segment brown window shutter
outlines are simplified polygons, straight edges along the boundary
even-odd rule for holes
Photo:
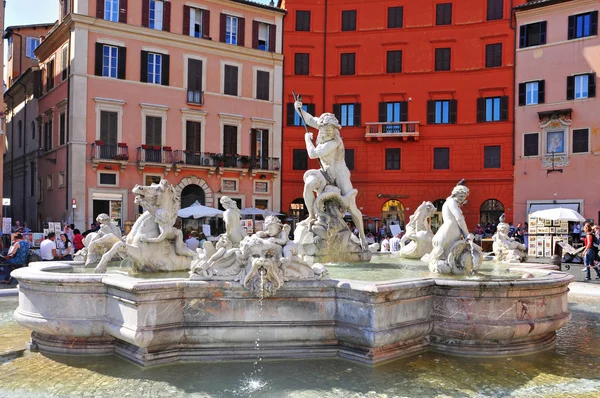
[[[387,120],[387,103],[385,102],[379,102],[379,122],[386,122]]]
[[[119,16],[119,22],[122,23],[127,23],[128,7],[128,0],[120,0],[119,5],[120,5]]]
[[[477,98],[477,122],[480,123],[485,121],[485,98]]]
[[[509,97],[507,96],[502,96],[500,100],[501,104],[500,116],[500,120],[504,121],[508,121],[509,117]]]
[[[210,11],[208,10],[203,10],[202,13],[202,19],[203,19],[202,23],[202,27],[203,33],[202,31],[203,38],[210,38]]]
[[[149,0],[142,0],[142,26],[145,27],[149,27]]]
[[[427,124],[434,124],[435,122],[435,110],[436,104],[434,100],[428,100],[427,103]]]
[[[243,47],[245,44],[245,19],[243,18],[238,18],[238,36],[237,45]]]
[[[98,76],[102,76],[103,60],[103,44],[101,43],[96,43],[95,62],[95,75]]]
[[[255,157],[253,156],[257,156],[257,144],[256,146],[257,136],[258,132],[257,129],[251,129],[251,141],[250,156]]]
[[[222,13],[220,15],[220,36],[219,41],[225,43],[226,41],[226,23],[227,15]]]
[[[276,50],[276,25],[270,25],[269,28],[269,51],[271,52],[275,52]]]
[[[147,82],[148,80],[148,52],[146,51],[141,51],[140,72],[140,82]]]
[[[407,101],[403,101],[401,102],[400,111],[400,120],[401,122],[405,122],[408,121],[408,103]]]
[[[253,22],[252,31],[252,48],[257,49],[258,49],[258,42],[259,26],[259,22],[257,21],[251,21]]]
[[[288,103],[287,104],[287,125],[289,126],[293,126],[294,124],[294,117],[296,112],[294,107],[294,103],[292,102]]]
[[[263,130],[262,137],[262,157],[264,158],[268,158],[269,156],[269,135],[268,130]]]
[[[96,6],[97,4],[96,11],[96,18],[104,19],[104,12],[105,0],[97,0]]]
[[[184,5],[183,10],[183,22],[182,27],[183,25],[182,33],[183,35],[188,36],[190,35],[190,13],[191,7],[186,5]]]
[[[166,54],[162,54],[162,62],[161,81],[161,85],[168,86],[169,86],[170,70],[170,55]]]
[[[126,79],[126,48],[124,47],[118,47],[118,79],[122,79],[122,80]]]
[[[341,111],[340,104],[333,104],[333,113],[338,120],[339,121],[341,122]]]
[[[164,6],[163,13],[163,31],[170,32],[171,12],[171,2],[169,1],[163,1],[163,8]]]
[[[456,124],[457,122],[457,100],[453,99],[454,100],[450,100],[450,105],[449,120],[451,124]]]

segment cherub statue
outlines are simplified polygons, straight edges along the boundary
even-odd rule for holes
[[[86,266],[98,263],[103,254],[104,254],[110,250],[114,244],[121,241],[122,237],[121,231],[116,222],[111,220],[110,216],[104,213],[102,213],[97,216],[96,220],[100,226],[99,230],[95,233],[91,233],[86,236],[84,243],[86,253]]]
[[[243,238],[247,236],[244,230],[240,225],[241,213],[237,206],[236,202],[227,196],[222,196],[220,202],[225,209],[225,211],[223,214],[223,218],[226,225],[226,229],[225,234],[232,244],[237,247]]]
[[[525,246],[508,235],[510,226],[505,221],[505,216],[503,213],[497,226],[497,230],[493,237],[493,251],[498,261],[504,261],[512,263],[521,262],[523,261],[526,255],[526,250]]]

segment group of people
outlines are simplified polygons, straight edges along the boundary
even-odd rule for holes
[[[519,222],[515,228],[512,222],[509,222],[509,230],[508,235],[523,244],[527,244],[526,236],[528,235],[528,224],[526,221],[525,223]],[[484,228],[478,223],[473,232],[476,237],[485,238],[490,238],[496,233],[497,229],[497,225],[494,223],[487,223]]]
[[[204,243],[208,240],[207,239],[206,235],[202,232],[198,233],[197,231],[192,231],[189,235],[185,241],[185,246],[186,244],[187,248],[195,252],[197,248],[203,248]]]
[[[381,242],[381,252],[390,252],[394,253],[400,251],[401,247],[401,239],[403,235],[403,231],[393,236],[391,234],[387,234]]]

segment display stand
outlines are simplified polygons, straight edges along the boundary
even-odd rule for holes
[[[539,258],[544,257],[553,257],[556,243],[560,242],[564,242],[568,243],[569,232],[568,221],[547,220],[529,216],[528,255]]]

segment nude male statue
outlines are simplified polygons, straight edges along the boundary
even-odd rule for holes
[[[346,197],[352,219],[358,230],[362,247],[366,250],[368,246],[364,232],[362,214],[356,205],[356,196],[357,192],[353,187],[350,178],[350,172],[345,161],[345,148],[339,132],[341,128],[335,115],[326,112],[317,118],[302,109],[302,101],[295,101],[294,108],[308,126],[318,129],[318,135],[316,141],[316,147],[313,143],[313,133],[307,132],[305,136],[305,141],[309,158],[313,159],[318,158],[322,168],[318,170],[308,170],[304,175],[304,198],[309,214],[309,219],[316,219],[314,206],[315,198],[314,193],[320,194],[325,189],[326,185],[333,185],[339,188],[342,196]]]

